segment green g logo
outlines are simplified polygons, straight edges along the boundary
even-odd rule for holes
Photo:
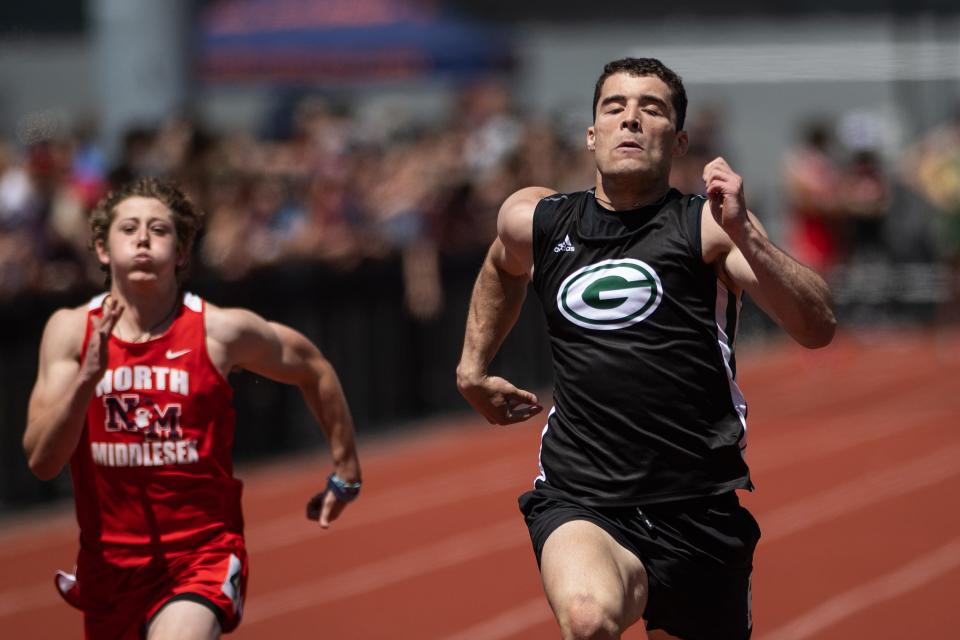
[[[661,301],[663,292],[661,283],[655,271],[647,264],[639,260],[623,258],[603,261],[581,268],[566,278],[561,285],[557,297],[558,308],[563,315],[574,324],[586,328],[604,330],[620,329],[642,321],[655,311]]]

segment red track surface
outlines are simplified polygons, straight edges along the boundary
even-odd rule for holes
[[[825,350],[810,353],[786,344],[740,354],[741,385],[750,404],[748,457],[758,491],[743,497],[765,531],[756,556],[753,584],[755,640],[894,638],[955,639],[960,628],[960,403],[960,336],[883,335],[841,340]],[[542,594],[527,534],[515,498],[533,482],[542,420],[510,428],[490,427],[480,419],[465,417],[401,439],[372,442],[364,450],[365,494],[329,532],[319,531],[302,517],[304,502],[321,481],[328,464],[320,457],[245,470],[245,507],[252,573],[245,619],[235,636],[240,639],[320,637],[335,638],[432,638],[475,640],[556,638],[558,633]],[[0,637],[80,638],[81,618],[53,593],[52,571],[73,566],[76,535],[71,512],[5,524],[0,536]],[[643,638],[643,631],[634,628],[624,637]]]

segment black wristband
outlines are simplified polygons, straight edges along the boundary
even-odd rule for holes
[[[327,489],[334,494],[335,497],[342,502],[350,502],[354,500],[358,497],[361,486],[361,482],[350,483],[343,480],[335,473],[331,473],[328,478]]]

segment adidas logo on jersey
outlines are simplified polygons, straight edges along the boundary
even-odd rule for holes
[[[574,252],[575,248],[570,241],[569,234],[567,234],[562,242],[559,243],[554,249],[554,253],[567,252]]]

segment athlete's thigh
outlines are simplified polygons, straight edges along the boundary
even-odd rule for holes
[[[639,558],[616,542],[612,536],[596,524],[585,520],[572,520],[561,525],[549,535],[544,545],[541,558],[541,575],[548,601],[556,613],[570,603],[585,597],[593,600],[624,629],[640,619],[646,606],[648,585],[646,572]]]
[[[163,607],[154,617],[150,623],[147,635],[147,640],[219,640],[221,633],[221,629],[218,619],[210,608],[199,603],[189,600],[176,600]]]

